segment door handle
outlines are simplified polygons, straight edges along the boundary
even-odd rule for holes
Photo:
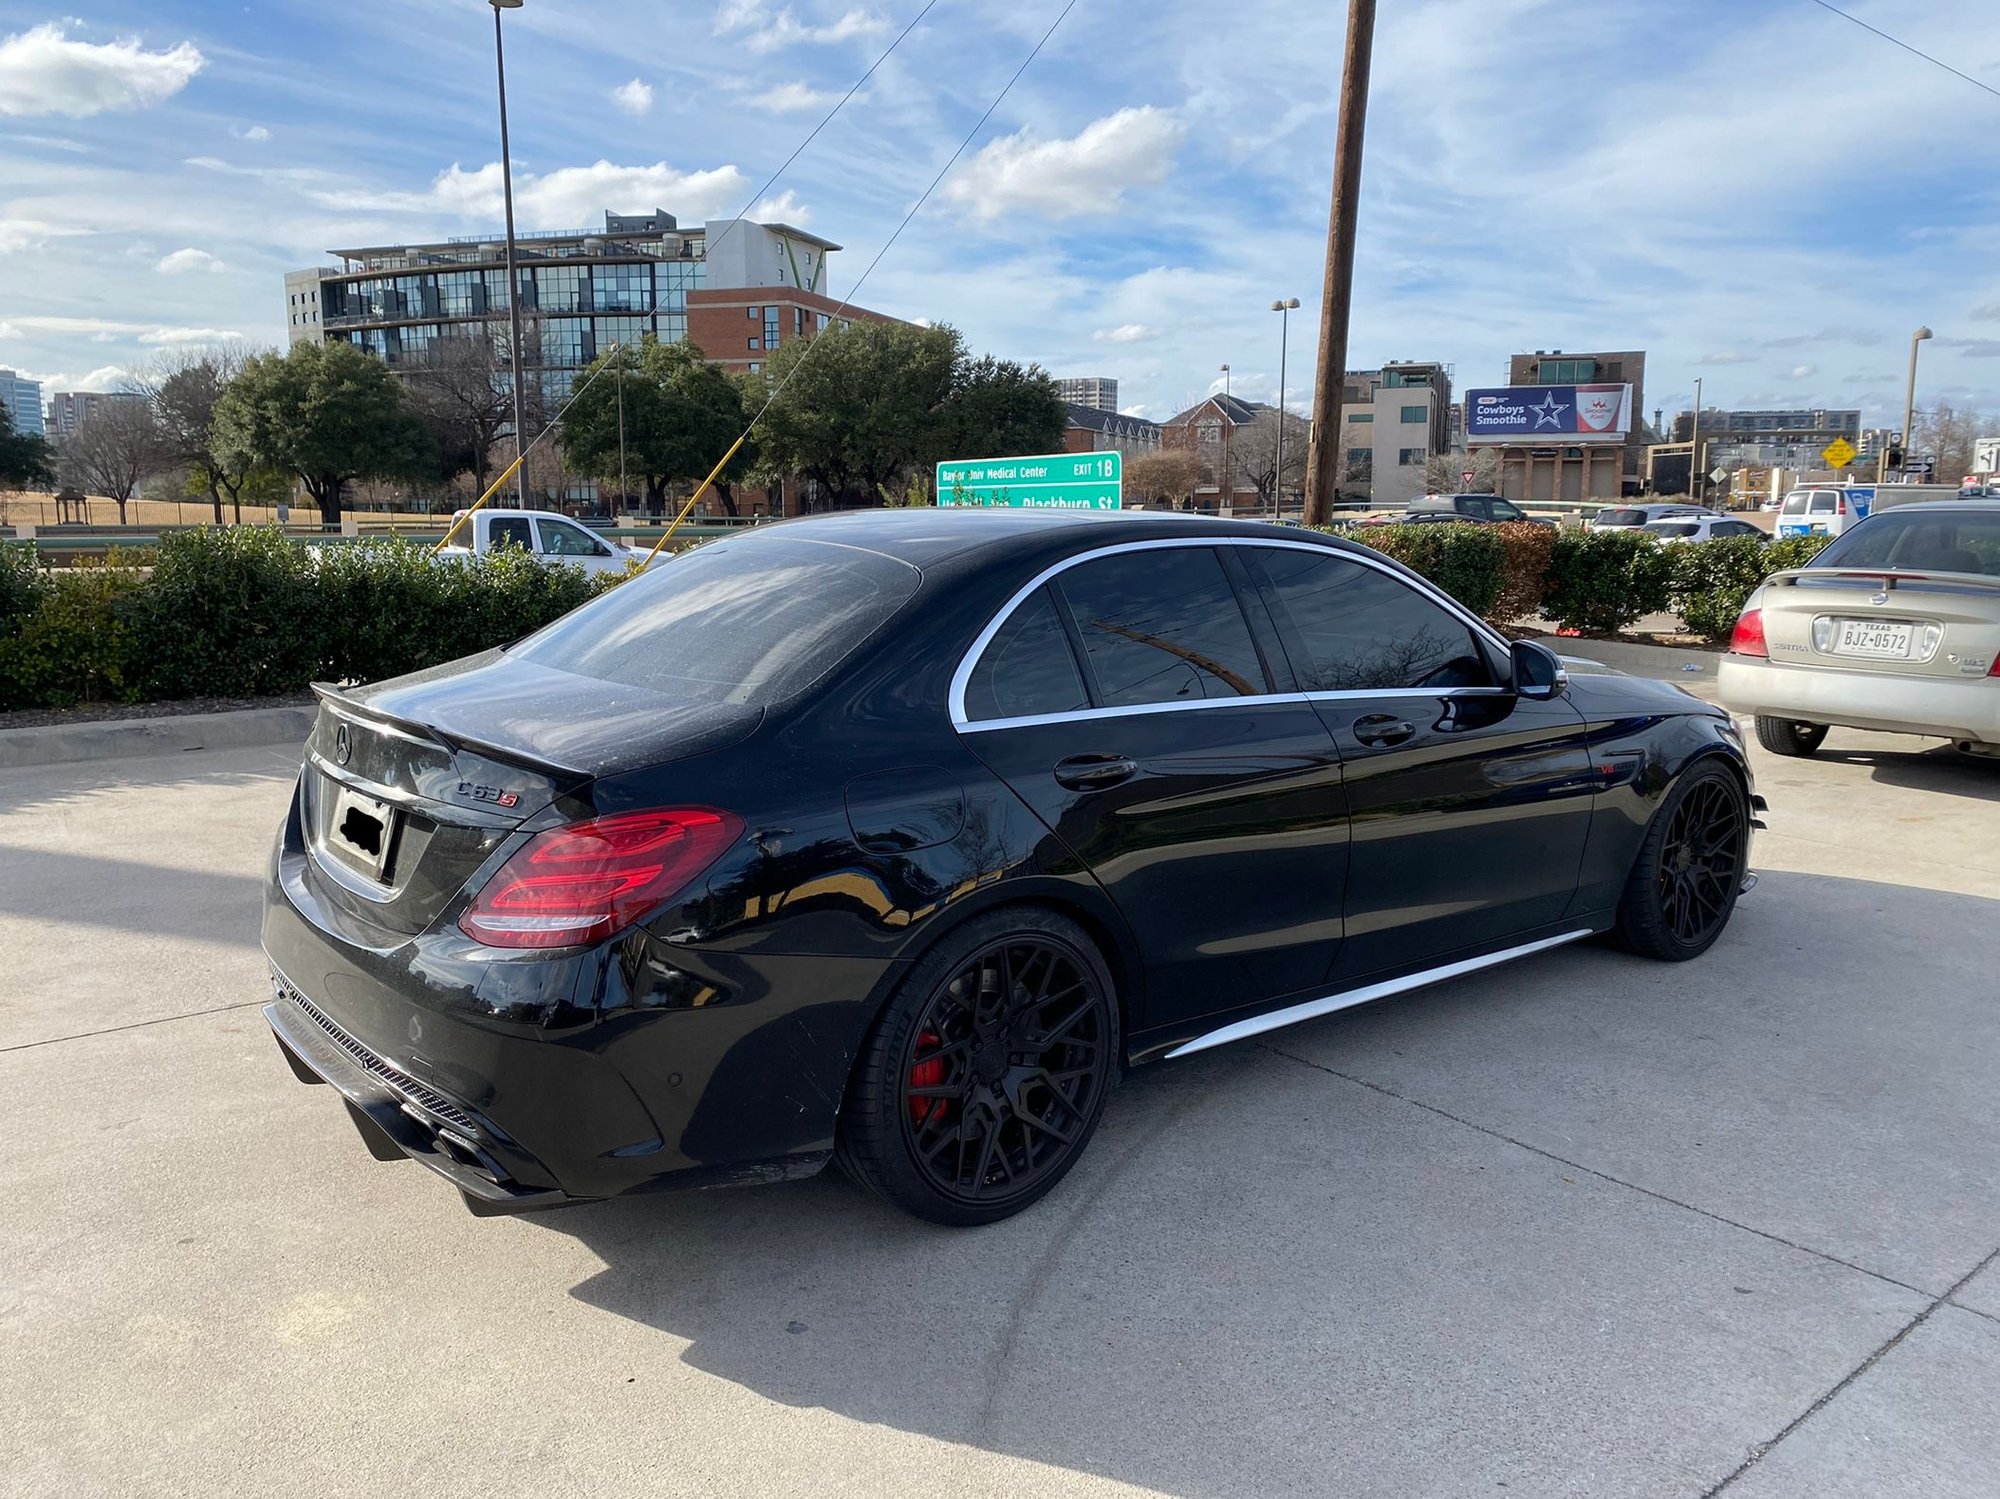
[[[1052,772],[1057,782],[1066,788],[1082,791],[1107,788],[1128,779],[1138,768],[1136,762],[1123,756],[1104,754],[1070,756],[1058,762]]]
[[[1399,744],[1413,737],[1416,731],[1413,723],[1395,718],[1393,714],[1369,714],[1356,719],[1352,726],[1356,739],[1364,745],[1390,746]]]

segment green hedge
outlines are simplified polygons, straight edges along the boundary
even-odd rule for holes
[[[1688,633],[1715,639],[1727,636],[1751,591],[1772,572],[1803,566],[1830,538],[1813,536],[1770,541],[1745,537],[1664,545],[1630,530],[1591,532],[1532,525],[1423,524],[1370,527],[1341,533],[1381,551],[1412,568],[1497,625],[1513,625],[1538,613],[1562,628],[1601,634],[1624,630],[1646,615],[1674,611]]]
[[[547,567],[514,548],[474,561],[435,562],[424,549],[394,538],[310,550],[288,541],[273,528],[239,527],[172,533],[162,538],[157,557],[117,559],[111,565],[60,572],[39,570],[28,547],[0,547],[0,708],[63,707],[82,702],[254,697],[298,693],[314,680],[368,681],[412,671],[514,640],[562,615],[618,580],[591,578],[575,567]]]

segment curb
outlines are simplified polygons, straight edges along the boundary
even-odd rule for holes
[[[201,714],[0,729],[0,770],[196,750],[303,744],[315,723],[315,705],[295,705]]]
[[[1653,677],[1683,684],[1702,681],[1714,682],[1721,657],[1718,653],[1687,648],[1547,635],[1539,638],[1540,642],[1565,657],[1580,658],[1633,675]]]

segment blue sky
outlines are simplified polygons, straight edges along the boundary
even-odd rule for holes
[[[1861,406],[1867,425],[1898,421],[1910,329],[1930,324],[1920,391],[2000,416],[2000,101],[1803,0],[1387,0],[1379,20],[1349,365],[1432,358],[1455,364],[1458,386],[1499,383],[1508,353],[1540,348],[1648,350],[1647,408],[1687,406],[1698,374],[1711,405]],[[490,8],[480,0],[344,0],[338,4],[0,0],[0,363],[63,385],[108,385],[168,347],[223,335],[283,341],[282,272],[322,261],[324,249],[490,231],[500,223]],[[857,298],[864,306],[958,324],[975,349],[1120,380],[1123,405],[1160,418],[1219,385],[1224,361],[1238,395],[1276,396],[1279,326],[1269,301],[1296,294],[1288,395],[1307,399],[1344,11],[1326,0],[1082,0]],[[506,17],[514,153],[522,228],[585,228],[616,210],[668,209],[688,223],[735,213],[921,5],[921,0],[532,0]],[[832,284],[843,295],[1058,10],[1062,0],[943,0],[757,207],[841,242]],[[1987,0],[1850,0],[1847,9],[2000,88],[2000,7]]]

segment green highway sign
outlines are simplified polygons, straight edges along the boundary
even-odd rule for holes
[[[1114,451],[939,462],[936,469],[936,497],[939,506],[960,505],[1112,510],[1121,508],[1122,454]]]

